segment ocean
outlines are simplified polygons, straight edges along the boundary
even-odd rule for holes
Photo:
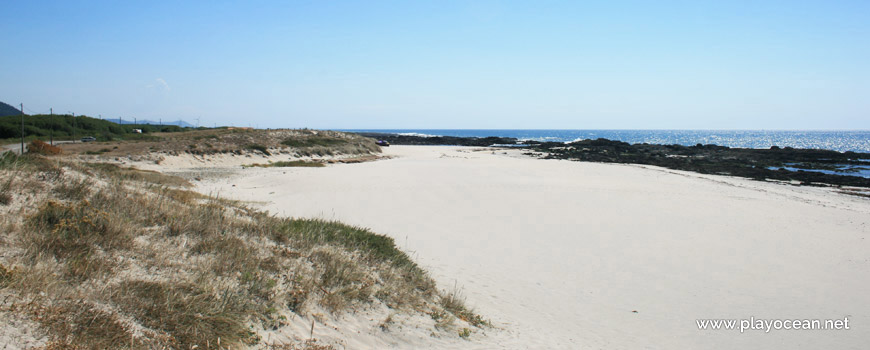
[[[773,146],[812,149],[826,149],[844,152],[849,151],[870,153],[870,131],[787,131],[765,130],[548,130],[530,129],[526,130],[492,129],[351,129],[340,131],[359,132],[374,132],[404,134],[424,136],[485,137],[489,136],[510,137],[525,140],[568,142],[585,139],[603,138],[631,143],[670,144],[690,145],[703,144],[713,144],[722,146],[759,149]]]

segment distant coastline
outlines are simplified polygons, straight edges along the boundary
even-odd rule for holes
[[[499,137],[546,142],[569,142],[581,140],[602,138],[631,143],[644,143],[668,145],[673,144],[688,146],[699,144],[712,144],[729,147],[766,149],[772,146],[808,149],[823,149],[844,152],[848,151],[866,153],[870,153],[870,130],[847,130],[843,131],[815,130],[802,131],[798,130],[650,130],[591,130],[499,129],[338,129],[342,131],[360,133],[380,133],[427,137],[434,136],[467,137]]]

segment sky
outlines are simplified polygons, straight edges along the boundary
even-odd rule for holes
[[[0,100],[15,106],[23,102],[26,113],[75,113],[106,118],[182,120],[207,126],[220,125],[333,129],[433,128],[458,129],[870,129],[870,3],[865,1],[430,1],[6,1],[1,6],[4,19],[0,23]]]

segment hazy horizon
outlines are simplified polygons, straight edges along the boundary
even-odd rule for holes
[[[0,43],[8,54],[0,55],[0,101],[25,107],[26,113],[75,113],[106,118],[182,120],[207,126],[218,125],[331,129],[752,130],[870,130],[870,2],[838,1],[818,3],[777,1],[757,2],[700,3],[621,1],[604,3],[487,1],[422,3],[386,2],[345,3],[261,1],[256,3],[166,2],[131,3],[91,2],[84,4],[48,1],[6,3],[7,20],[0,24]]]

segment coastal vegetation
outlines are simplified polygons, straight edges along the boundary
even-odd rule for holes
[[[24,134],[27,140],[37,139],[48,140],[52,138],[58,140],[69,140],[89,136],[95,137],[99,141],[153,139],[152,133],[172,133],[193,130],[192,128],[184,128],[174,125],[132,124],[120,124],[102,119],[85,116],[59,115],[29,115],[24,117]],[[0,140],[6,140],[11,142],[20,140],[22,129],[20,115],[0,117]],[[141,130],[141,133],[134,132],[135,129]]]
[[[320,162],[299,160],[295,160],[293,161],[280,161],[263,164],[251,164],[245,166],[252,167],[313,167],[325,167],[324,163]]]
[[[342,143],[341,140],[333,137],[314,135],[311,136],[298,138],[289,138],[281,142],[284,145],[291,147],[303,148],[307,148],[319,146],[332,146],[337,145]]]
[[[0,252],[0,294],[5,298],[0,312],[27,315],[46,337],[45,349],[149,349],[268,348],[264,338],[266,332],[287,328],[292,319],[306,318],[312,322],[312,334],[296,334],[297,343],[285,345],[295,349],[331,349],[331,345],[318,343],[313,335],[314,324],[325,315],[339,315],[364,311],[380,305],[396,313],[432,315],[432,331],[464,338],[489,323],[466,307],[457,292],[440,292],[432,279],[386,236],[334,221],[280,218],[251,208],[242,203],[193,192],[188,179],[94,160],[91,156],[77,157],[64,145],[64,155],[27,154],[19,156],[9,152],[0,155]],[[208,133],[180,134],[163,148],[207,140],[219,150],[234,144],[238,152],[262,152],[244,145],[259,144],[268,150],[289,151],[295,146],[277,146],[294,134],[330,137],[330,150],[334,154],[373,151],[373,140],[343,134],[311,131],[231,131]],[[130,145],[115,143],[120,150],[133,151]],[[292,162],[276,162],[274,166],[296,165]]]
[[[245,156],[250,155],[299,157],[341,156],[366,155],[380,152],[380,147],[376,145],[375,140],[357,135],[331,131],[300,129],[279,129],[265,130],[224,128],[219,129],[189,130],[184,132],[162,133],[150,134],[148,139],[125,140],[112,142],[92,142],[63,145],[64,151],[71,154],[100,155],[104,157],[144,157],[157,158],[161,155],[171,155],[188,154],[198,156],[225,155]],[[309,140],[319,140],[314,143]]]

